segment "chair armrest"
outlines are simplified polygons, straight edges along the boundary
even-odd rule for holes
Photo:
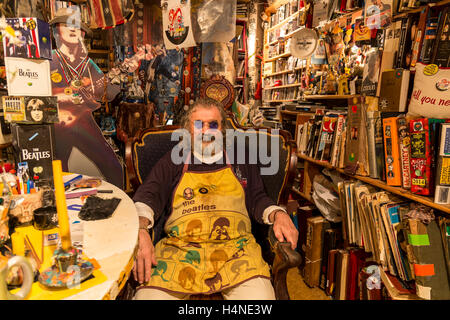
[[[289,300],[290,298],[287,287],[286,279],[287,277],[287,273],[290,268],[297,267],[301,264],[302,259],[300,254],[296,251],[291,248],[290,242],[281,242],[276,239],[273,229],[273,224],[269,228],[269,242],[273,251],[275,255],[272,268],[272,279],[274,287],[277,300]]]

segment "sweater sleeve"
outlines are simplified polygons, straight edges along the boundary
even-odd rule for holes
[[[260,171],[257,165],[246,165],[245,167],[246,169],[247,185],[245,189],[246,200],[246,204],[249,215],[253,217],[256,221],[262,224],[267,223],[264,218],[264,211],[268,208],[272,206],[276,206],[276,204],[266,193],[264,189],[264,185],[262,179],[260,175]],[[266,216],[268,215],[266,212]]]
[[[173,190],[180,172],[179,168],[170,159],[170,151],[166,156],[162,157],[155,165],[150,172],[141,186],[139,186],[133,198],[134,203],[142,203],[150,207],[154,214],[154,221],[156,221],[164,212],[172,197]]]

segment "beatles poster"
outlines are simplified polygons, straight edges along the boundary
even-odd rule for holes
[[[191,1],[189,0],[184,1],[180,0],[168,0],[162,2],[163,26],[163,34],[165,47],[169,50],[171,49],[191,47],[196,46],[196,43],[193,34],[190,15]]]

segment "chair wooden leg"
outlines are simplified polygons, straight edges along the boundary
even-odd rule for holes
[[[301,262],[301,257],[296,251],[292,250],[290,243],[283,243],[277,242],[274,248],[275,256],[272,268],[272,277],[275,293],[277,300],[290,300],[290,298],[287,286],[287,273],[289,269],[298,266]]]

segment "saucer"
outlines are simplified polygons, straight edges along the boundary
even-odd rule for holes
[[[76,269],[70,272],[59,272],[55,266],[50,267],[40,273],[38,280],[43,285],[50,288],[69,288],[80,283],[85,280],[91,275],[94,270],[94,267],[91,262],[84,260],[79,260],[76,266],[80,269],[79,279],[78,281],[78,276],[75,271]]]

